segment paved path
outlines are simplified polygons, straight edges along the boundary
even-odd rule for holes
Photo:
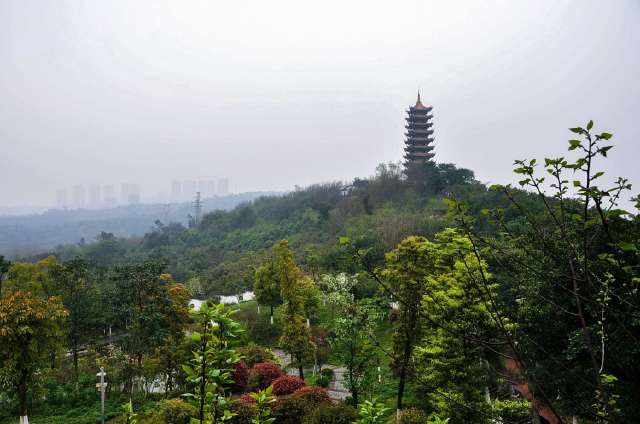
[[[350,393],[344,384],[344,375],[347,370],[343,367],[339,367],[330,365],[326,365],[325,368],[331,368],[334,372],[334,377],[327,389],[330,397],[334,400],[345,400],[350,394]],[[298,376],[298,370],[288,366],[291,361],[289,355],[282,350],[274,347],[272,350],[282,368],[290,375]]]

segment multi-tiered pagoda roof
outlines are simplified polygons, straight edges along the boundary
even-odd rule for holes
[[[431,119],[433,118],[431,106],[425,106],[421,101],[419,92],[416,104],[407,110],[406,125],[404,156],[405,160],[405,168],[414,163],[425,163],[433,158],[433,145],[434,139]]]

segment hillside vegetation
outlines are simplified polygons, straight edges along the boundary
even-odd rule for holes
[[[612,147],[610,132],[595,133],[592,123],[571,129],[567,157],[515,160],[514,168],[519,188],[506,185],[487,187],[475,180],[472,171],[430,161],[403,168],[394,164],[380,165],[371,178],[316,185],[278,197],[262,197],[227,211],[209,212],[197,226],[157,222],[154,229],[140,238],[123,238],[104,231],[95,243],[64,245],[30,261],[10,263],[0,256],[0,423],[33,411],[39,422],[96,423],[95,374],[100,367],[108,369],[108,415],[123,423],[210,424],[435,423],[628,423],[640,421],[640,214],[618,208],[620,198],[630,198],[631,183],[622,177],[606,185],[600,165]],[[216,295],[239,292],[252,288],[256,300],[230,307],[218,304]],[[208,299],[197,311],[188,306],[193,296]]]

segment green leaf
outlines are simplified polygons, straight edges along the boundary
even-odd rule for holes
[[[583,128],[579,127],[575,127],[573,128],[569,128],[572,132],[580,134],[582,134],[586,131]]]
[[[344,236],[340,236],[342,237],[339,237],[339,244],[342,245],[348,245],[350,241],[349,237]]]
[[[623,251],[628,252],[635,252],[638,250],[636,245],[634,244],[636,243],[622,241],[618,243],[618,247]]]
[[[604,132],[600,134],[600,138],[605,140],[609,140],[613,135],[614,134]]]
[[[586,128],[587,130],[591,130],[593,127],[593,122],[594,121],[590,120],[587,125]]]
[[[606,157],[607,156],[607,152],[614,146],[605,146],[601,148],[600,147],[599,151],[602,156]]]
[[[573,140],[569,140],[569,144],[570,144],[569,150],[574,150],[581,145],[581,141],[576,139],[571,139]]]
[[[574,180],[573,182],[573,186],[576,187],[581,187],[581,182],[578,180]]]

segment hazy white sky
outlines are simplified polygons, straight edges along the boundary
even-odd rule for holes
[[[419,87],[426,103],[434,105],[437,160],[472,168],[481,181],[510,182],[513,158],[563,154],[569,127],[594,119],[598,128],[614,132],[616,146],[607,167],[613,174],[628,176],[640,187],[640,147],[638,143],[640,108],[640,3],[636,1],[371,1],[248,1],[88,1],[0,0],[0,205],[52,204],[56,188],[76,184],[138,182],[146,194],[168,190],[171,179],[209,179],[228,175],[234,190],[288,190],[294,186],[370,175],[378,162],[401,160],[405,107],[414,102]]]

